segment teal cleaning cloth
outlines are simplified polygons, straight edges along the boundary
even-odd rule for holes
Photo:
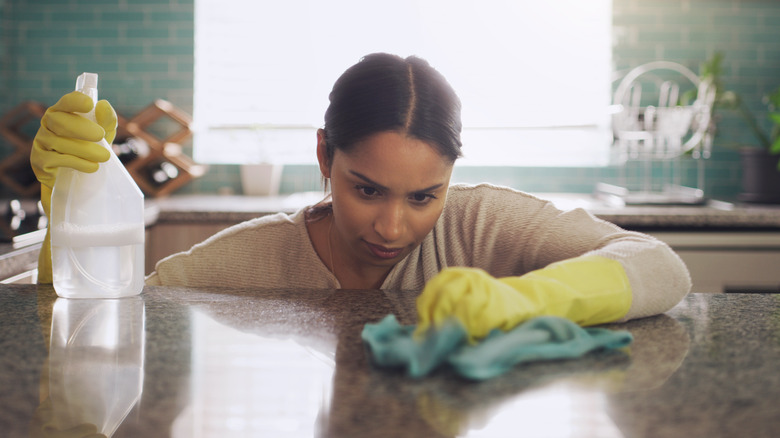
[[[377,324],[366,324],[362,332],[362,338],[368,347],[374,363],[381,367],[405,368],[410,377],[421,378],[441,366],[450,366],[461,376],[475,380],[484,380],[499,376],[519,364],[535,361],[577,358],[593,350],[622,348],[630,344],[634,338],[626,331],[615,331],[603,328],[583,328],[565,318],[546,316],[534,318],[507,332],[496,329],[476,344],[468,343],[466,330],[457,320],[451,319],[438,328],[428,330],[420,339],[413,339],[414,326],[401,326],[394,315],[389,315]]]

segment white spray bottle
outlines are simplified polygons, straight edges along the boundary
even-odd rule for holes
[[[101,139],[100,144],[111,152],[109,161],[101,163],[96,173],[84,173],[68,168],[60,168],[52,193],[50,225],[53,285],[58,296],[66,298],[114,298],[137,295],[142,291],[144,282],[144,201],[143,194],[106,141]],[[89,96],[97,103],[97,74],[84,73],[77,78],[76,90]],[[94,110],[81,115],[95,121]]]

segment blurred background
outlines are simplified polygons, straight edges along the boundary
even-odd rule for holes
[[[182,157],[169,177],[193,170],[193,176],[167,193],[243,193],[239,163],[272,162],[283,165],[280,193],[320,190],[320,181],[314,158],[315,136],[329,88],[340,72],[370,51],[392,51],[424,57],[445,74],[464,100],[465,152],[469,160],[457,166],[453,180],[467,182],[489,181],[533,192],[592,192],[597,182],[616,182],[622,168],[609,158],[609,105],[620,78],[633,68],[655,60],[677,62],[699,75],[702,65],[722,53],[720,78],[725,88],[736,92],[764,126],[767,112],[761,97],[780,86],[780,2],[767,0],[641,0],[555,1],[548,12],[529,2],[406,2],[375,8],[363,1],[356,6],[345,1],[287,2],[219,0],[0,0],[0,115],[6,115],[4,123],[18,123],[11,131],[32,137],[36,128],[35,111],[19,107],[29,101],[48,106],[74,87],[75,77],[86,70],[100,74],[99,91],[126,121],[160,107],[154,103],[161,99],[171,105],[160,118],[140,123],[165,141],[173,137]],[[705,192],[709,196],[727,199],[739,194],[741,171],[737,146],[756,142],[736,112],[718,111],[712,154],[704,163],[706,169]],[[9,160],[20,148],[6,137],[0,140],[0,160]],[[697,162],[681,163],[684,182],[696,183]],[[22,185],[34,183],[17,164],[5,167]],[[168,172],[159,160],[148,163],[147,173]],[[19,196],[5,184],[0,187],[0,197]],[[29,120],[13,120],[7,114],[21,111]],[[210,134],[218,131],[230,134],[219,141]],[[481,66],[464,72],[461,64]],[[271,95],[275,89],[282,90],[282,97]],[[184,122],[189,132],[179,132]]]

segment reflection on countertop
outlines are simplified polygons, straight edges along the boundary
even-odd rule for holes
[[[626,351],[597,352],[572,360],[533,363],[520,366],[497,378],[477,383],[465,380],[445,369],[417,381],[401,373],[372,367],[359,335],[364,325],[392,313],[404,324],[414,324],[416,291],[342,290],[236,290],[147,287],[142,295],[142,315],[129,307],[126,316],[143,315],[143,336],[137,333],[89,337],[100,325],[84,326],[82,337],[115,346],[110,339],[136,339],[136,344],[123,344],[126,354],[114,356],[118,363],[140,373],[110,374],[130,386],[142,381],[140,403],[123,403],[131,408],[113,436],[275,436],[467,437],[526,436],[610,437],[707,436],[773,436],[780,426],[776,403],[780,396],[780,378],[775,371],[780,359],[780,296],[755,294],[692,294],[667,314],[609,326],[630,331],[636,340]],[[26,436],[41,408],[40,390],[53,387],[44,377],[55,371],[62,373],[57,357],[77,358],[58,336],[79,309],[64,313],[51,287],[28,285],[0,285],[0,388],[0,429],[12,436]],[[63,389],[73,403],[86,389],[75,386]],[[143,345],[143,367],[138,366],[137,345]]]
[[[145,320],[144,301],[140,296],[120,299],[72,299],[56,298],[52,309],[48,367],[43,368],[41,379],[41,404],[36,411],[31,424],[31,435],[43,430],[49,435],[65,434],[75,429],[112,436],[141,398],[144,373]]]

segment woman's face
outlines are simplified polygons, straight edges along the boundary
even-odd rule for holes
[[[387,273],[398,262],[418,246],[435,225],[444,207],[453,164],[428,143],[394,132],[382,132],[371,136],[357,145],[348,153],[336,150],[330,164],[324,156],[324,141],[321,135],[318,150],[321,171],[331,182],[333,212],[333,250],[339,265],[344,265],[357,273],[370,271]]]

